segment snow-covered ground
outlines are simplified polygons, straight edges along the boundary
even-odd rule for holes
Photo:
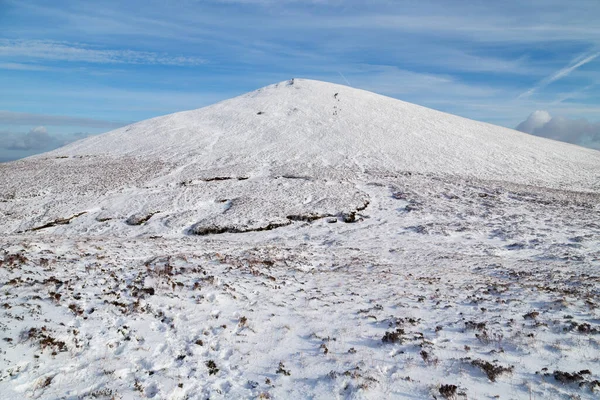
[[[457,398],[595,398],[598,394],[600,339],[599,289],[600,221],[598,195],[579,195],[530,188],[414,176],[374,179],[362,188],[369,195],[370,205],[356,216],[358,222],[303,221],[269,231],[202,236],[121,238],[44,235],[17,235],[1,238],[4,260],[0,268],[3,342],[0,364],[1,398],[245,398],[382,398],[386,397],[441,398],[441,385],[455,385]],[[560,375],[590,370],[573,377]]]
[[[208,108],[147,121],[37,157],[0,167],[0,398],[79,399],[333,398],[542,399],[597,398],[600,392],[600,153],[458,118],[353,89],[311,81],[297,80],[273,86]]]

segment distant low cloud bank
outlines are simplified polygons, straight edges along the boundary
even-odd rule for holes
[[[4,131],[0,131],[0,162],[8,161],[34,154],[52,150],[78,140],[92,135],[84,132],[61,135],[56,135],[50,134],[44,126],[39,126],[30,130],[26,133],[21,133]]]
[[[559,116],[555,117],[551,116],[548,111],[538,110],[529,115],[527,119],[519,124],[515,129],[530,134],[575,144],[600,150],[600,123],[592,123],[585,119],[571,119]]]
[[[131,122],[108,121],[100,119],[59,115],[40,114],[0,110],[0,162],[5,162],[52,150],[77,140],[130,124]]]
[[[30,130],[28,133],[19,135],[11,133],[7,133],[0,142],[0,145],[7,150],[41,150],[61,146],[61,141],[55,137],[48,134],[47,130],[43,125]]]

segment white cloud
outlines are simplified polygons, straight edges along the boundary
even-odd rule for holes
[[[43,126],[39,126],[32,129],[28,132],[24,134],[20,134],[9,132],[3,132],[0,138],[0,148],[8,150],[42,150],[60,146],[60,141],[48,134],[47,129]]]
[[[526,120],[520,123],[515,129],[527,133],[534,133],[535,129],[541,128],[552,119],[551,115],[546,111],[538,110],[529,115],[529,116]]]
[[[600,123],[592,123],[585,119],[571,119],[559,116],[554,118],[546,111],[539,110],[534,112],[524,121],[519,124],[516,128],[517,130],[539,136],[593,148],[600,149]]]
[[[5,147],[10,150],[35,150],[48,148],[57,145],[56,139],[48,134],[47,130],[43,125],[30,130],[27,134],[21,135],[15,135],[9,136],[5,144]]]
[[[177,66],[193,66],[205,64],[206,60],[198,57],[188,56],[174,56],[162,53],[126,50],[99,49],[86,45],[43,40],[18,40],[0,39],[0,56],[31,59],[39,59],[61,61],[94,63],[101,64],[154,64]],[[8,66],[17,64],[8,63]]]

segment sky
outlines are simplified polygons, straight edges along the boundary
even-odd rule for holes
[[[374,0],[184,0],[72,1],[0,0],[0,163],[46,151],[87,136],[104,132],[137,121],[174,112],[203,107],[277,82],[296,77],[322,80],[356,87],[450,113],[600,150],[600,1],[592,0],[465,1],[461,0],[410,1]]]

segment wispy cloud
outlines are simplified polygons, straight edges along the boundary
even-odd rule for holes
[[[470,85],[448,75],[419,73],[391,66],[373,65],[364,65],[344,75],[352,82],[353,86],[382,94],[398,97],[417,102],[421,101],[426,97],[440,95],[449,91],[456,93],[455,100],[479,98],[488,98],[498,93],[497,89],[492,88],[481,85]]]
[[[129,124],[125,122],[108,121],[89,118],[82,118],[66,116],[61,116],[27,113],[0,110],[0,125],[34,125],[57,126],[71,126],[95,128],[116,128]]]
[[[568,100],[583,99],[586,97],[585,93],[595,86],[599,84],[600,82],[596,83],[593,83],[582,88],[577,89],[577,90],[566,93],[561,93],[551,104],[554,106],[558,105]]]
[[[43,59],[48,60],[107,64],[140,64],[182,66],[193,66],[205,64],[206,60],[198,57],[188,56],[175,56],[163,53],[129,50],[101,49],[95,48],[88,45],[42,40],[18,40],[0,39],[0,57],[12,57],[20,59]],[[11,64],[15,67],[20,64]]]
[[[16,63],[0,63],[0,69],[8,70],[29,71],[47,71],[51,69],[51,68],[43,66],[30,64]]]
[[[537,91],[560,79],[565,77],[572,73],[576,69],[592,61],[600,56],[600,52],[596,52],[591,54],[587,53],[579,56],[573,60],[571,62],[568,66],[561,69],[557,71],[553,74],[540,81],[540,82],[533,87],[518,96],[520,98],[524,98],[530,96]]]

